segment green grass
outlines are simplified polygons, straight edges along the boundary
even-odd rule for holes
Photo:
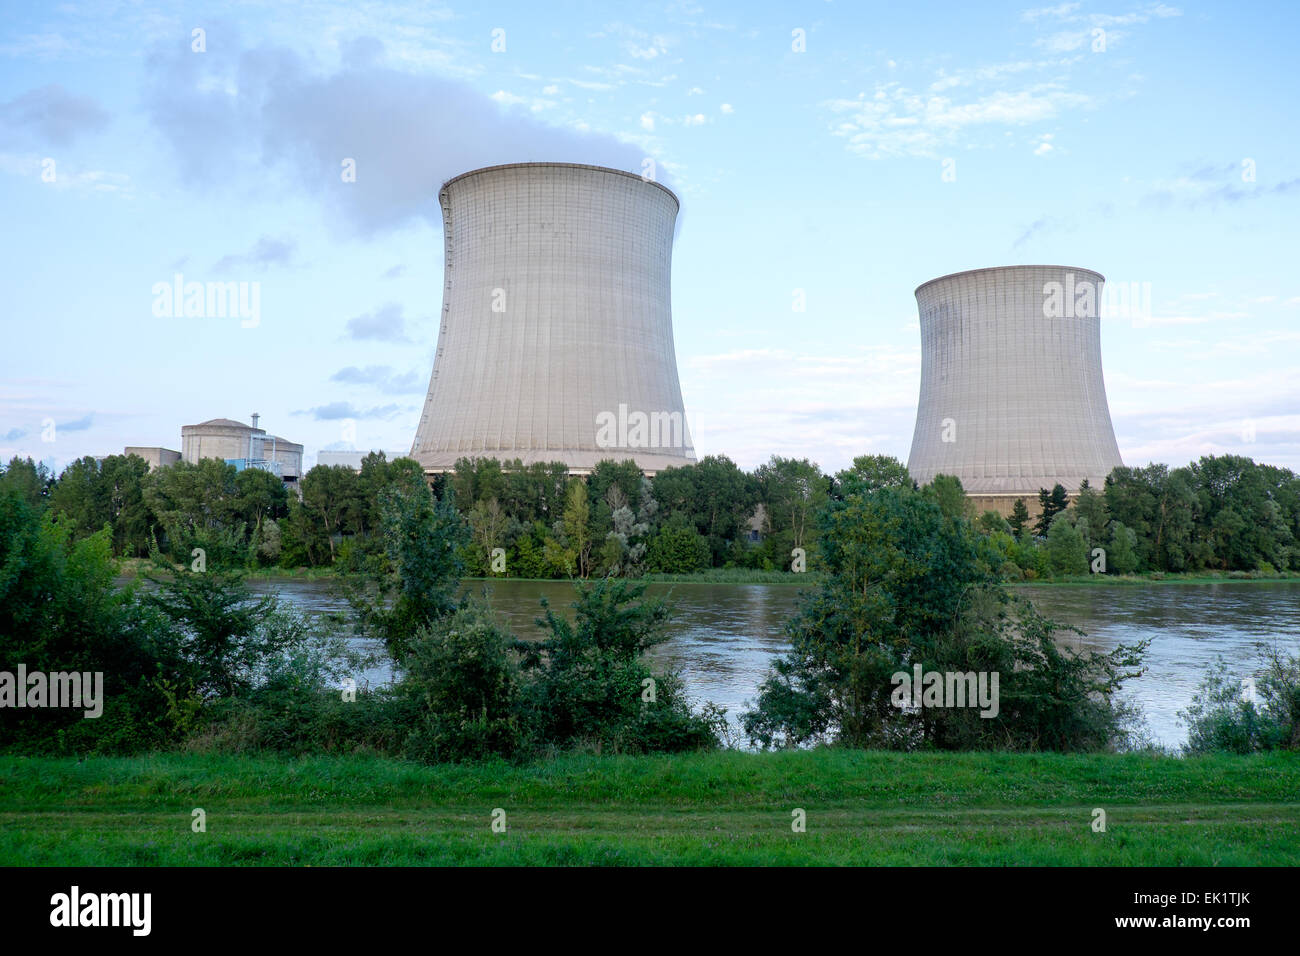
[[[1300,865],[1300,755],[1180,758],[1140,755],[896,754],[823,750],[775,754],[720,753],[670,757],[568,757],[522,767],[496,764],[426,766],[378,758],[252,758],[185,755],[89,759],[0,757],[0,865],[82,865],[660,864],[1271,865]],[[191,832],[191,810],[206,810],[207,833]],[[791,810],[806,810],[807,833],[791,832]],[[507,833],[491,832],[492,809],[506,810]],[[1092,832],[1092,808],[1107,811],[1107,832]]]

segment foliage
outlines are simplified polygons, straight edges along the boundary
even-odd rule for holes
[[[1300,751],[1300,658],[1285,656],[1277,646],[1266,651],[1264,674],[1255,682],[1255,695],[1244,692],[1243,682],[1230,678],[1226,662],[1221,659],[1215,661],[1205,675],[1191,704],[1178,714],[1188,726],[1189,736],[1186,748],[1189,753],[1228,752],[1241,754],[1282,749]]]
[[[673,672],[654,673],[642,658],[648,650],[667,639],[662,630],[669,612],[663,602],[643,600],[645,586],[614,579],[606,579],[577,587],[573,623],[555,613],[543,598],[544,617],[537,621],[549,635],[541,641],[515,641],[525,679],[521,689],[521,720],[535,748],[585,746],[618,752],[677,751],[717,746],[722,714],[711,707],[702,715],[692,714],[679,677]]]
[[[792,646],[762,683],[756,706],[741,718],[751,740],[765,747],[833,741],[855,747],[1035,749],[1088,750],[1127,744],[1132,714],[1114,696],[1139,663],[1143,646],[1121,647],[1106,655],[1062,652],[1052,637],[1058,626],[1039,617],[1027,602],[1014,602],[996,584],[997,554],[961,515],[945,514],[938,496],[895,487],[847,497],[823,511],[821,518],[827,573],[818,591],[805,595],[787,629]],[[918,665],[923,673],[999,675],[1000,703],[993,714],[967,707],[904,707],[895,696],[898,675],[912,675]]]

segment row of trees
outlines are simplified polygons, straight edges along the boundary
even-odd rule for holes
[[[650,480],[631,462],[602,461],[587,477],[570,477],[563,465],[464,459],[432,485],[435,498],[452,502],[469,533],[461,555],[469,575],[538,578],[636,577],[646,573],[689,573],[713,568],[824,569],[823,532],[814,517],[828,502],[842,501],[864,487],[916,487],[901,462],[884,456],[861,456],[849,468],[829,476],[810,461],[776,457],[748,473],[724,456],[710,456],[693,465],[664,470]],[[380,555],[380,501],[385,489],[420,479],[420,467],[409,458],[389,461],[380,452],[366,457],[360,470],[318,466],[305,475],[295,496],[269,473],[208,460],[149,471],[141,458],[79,459],[55,479],[40,465],[14,458],[0,479],[36,508],[49,508],[79,540],[107,526],[116,555],[144,557],[155,543],[179,560],[197,546],[221,561],[248,566],[360,568]],[[945,514],[966,516],[993,541],[1008,580],[1089,573],[1300,570],[1300,476],[1238,456],[1207,456],[1186,467],[1116,468],[1099,489],[1085,484],[1071,501],[1060,485],[1039,493],[1036,521],[1022,499],[1007,520],[992,511],[974,517],[958,480],[940,475],[927,488]]]

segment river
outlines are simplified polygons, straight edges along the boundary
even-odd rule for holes
[[[1177,715],[1190,701],[1208,666],[1221,655],[1237,678],[1259,673],[1261,645],[1276,642],[1293,654],[1300,650],[1300,582],[1246,582],[1203,584],[1156,583],[1119,586],[1036,586],[1016,588],[1046,616],[1083,630],[1085,639],[1069,633],[1063,641],[1074,647],[1103,650],[1149,638],[1145,674],[1126,685],[1124,694],[1137,700],[1145,714],[1151,739],[1172,748],[1185,742],[1186,732]],[[649,593],[666,596],[674,612],[670,640],[653,651],[654,658],[680,670],[691,696],[726,707],[733,722],[752,699],[772,659],[788,646],[781,627],[795,607],[799,587],[785,585],[675,583],[650,586]],[[490,583],[490,605],[520,637],[535,637],[540,596],[546,595],[558,610],[572,601],[572,587],[565,582],[525,582],[506,579]],[[348,610],[333,581],[281,580],[253,582],[258,591],[279,591],[285,599],[311,612]],[[366,675],[372,680],[387,680],[386,670]],[[484,585],[475,582],[469,589],[480,593]]]

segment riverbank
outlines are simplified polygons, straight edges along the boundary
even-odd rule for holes
[[[652,757],[567,757],[523,767],[493,764],[427,766],[374,758],[228,757],[168,754],[137,758],[0,758],[0,865],[674,865],[1300,865],[1300,754],[1182,758],[1149,755],[907,754],[822,750],[756,754],[732,752]],[[206,833],[191,831],[194,809],[206,814]],[[490,825],[495,810],[504,810],[506,831],[497,834]],[[806,813],[806,833],[791,831],[794,810]],[[1105,833],[1092,829],[1097,808],[1106,811]]]
[[[1180,584],[1257,583],[1300,583],[1300,573],[1294,572],[1203,572],[1171,573],[1156,572],[1128,575],[1087,575],[1005,582],[1009,585],[1039,587],[1049,585],[1089,586],[1118,586],[1157,583]],[[716,568],[687,574],[648,574],[634,580],[640,583],[763,584],[810,587],[820,583],[822,575],[816,572],[801,573],[727,568]],[[256,568],[246,572],[248,579],[255,581],[300,580],[340,580],[344,577],[331,567],[274,568]],[[129,578],[138,577],[151,565],[147,559],[127,558],[119,560],[119,576]],[[462,579],[468,583],[491,582],[553,582],[565,580],[550,578],[542,579],[495,576]]]

